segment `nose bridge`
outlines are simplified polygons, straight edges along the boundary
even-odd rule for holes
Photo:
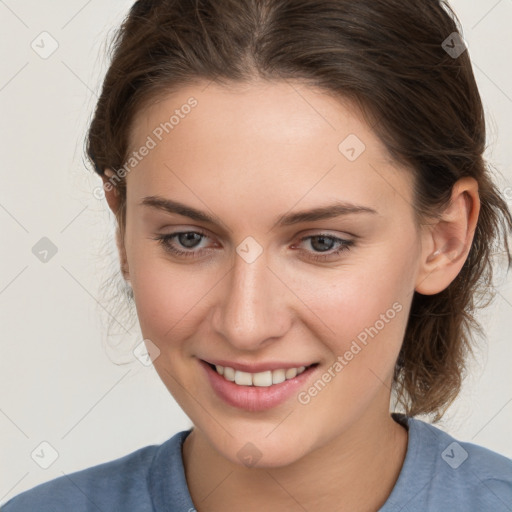
[[[219,321],[215,327],[230,343],[238,348],[247,350],[256,349],[269,339],[281,336],[285,331],[286,319],[284,315],[283,300],[285,300],[283,286],[267,266],[267,255],[263,252],[253,259],[243,252],[243,242],[236,251],[235,262],[219,305],[220,310]]]

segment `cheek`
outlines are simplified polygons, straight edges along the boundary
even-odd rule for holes
[[[399,261],[395,258],[389,257],[389,263],[384,263],[384,259],[375,258],[370,255],[365,257],[365,261],[356,262],[331,272],[327,272],[310,275],[303,279],[297,275],[294,279],[294,288],[299,296],[314,312],[319,321],[321,320],[334,331],[333,336],[338,334],[344,337],[356,335],[358,331],[372,325],[390,310],[392,310],[388,316],[394,316],[393,311],[400,308],[393,309],[393,304],[398,303],[405,309],[405,302],[410,299],[410,288],[413,281],[411,273],[407,270],[405,261]]]
[[[198,303],[204,292],[204,282],[201,283],[197,275],[190,271],[184,271],[179,265],[173,265],[154,249],[146,250],[138,249],[132,253],[130,264],[130,274],[139,321],[144,337],[154,340],[157,344],[161,344],[164,340],[184,335],[183,329],[187,322],[189,315],[193,315],[194,305]]]
[[[216,270],[205,268],[199,269],[195,264],[179,264],[170,260],[159,246],[152,247],[148,244],[145,248],[141,245],[131,252],[130,267],[130,274],[138,318],[143,336],[151,340],[164,352],[188,346],[188,340],[200,337],[199,330],[213,304],[215,289],[225,272],[225,269]]]
[[[381,268],[369,269],[361,275],[355,268],[343,275],[337,274],[335,285],[331,277],[328,293],[320,299],[310,297],[310,301],[305,300],[305,304],[314,304],[315,312],[318,317],[308,328],[322,335],[320,339],[330,352],[331,360],[326,360],[326,368],[320,379],[327,384],[318,382],[302,392],[300,404],[311,403],[320,417],[326,411],[336,416],[335,424],[344,425],[351,418],[370,408],[370,403],[376,400],[384,404],[390,389],[396,362],[402,343],[408,316],[410,299],[404,277],[405,269],[397,264],[384,275]]]
[[[411,259],[398,258],[396,249],[384,248],[380,247],[377,254],[365,254],[365,261],[357,261],[344,268],[306,280],[301,280],[298,275],[294,282],[297,290],[297,294],[315,315],[308,314],[310,322],[309,329],[317,334],[333,355],[333,360],[338,356],[343,356],[347,366],[357,370],[352,374],[356,377],[368,372],[369,367],[383,378],[387,378],[392,370],[403,340],[410,305],[413,276]]]

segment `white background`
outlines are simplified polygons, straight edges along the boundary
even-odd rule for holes
[[[113,219],[104,201],[94,197],[93,192],[102,180],[83,164],[83,140],[107,64],[106,43],[133,1],[66,0],[42,1],[0,0],[1,42],[0,99],[1,110],[0,131],[1,156],[0,217],[1,240],[0,291],[1,342],[0,379],[0,503],[41,482],[121,456],[145,445],[160,443],[192,425],[165,388],[152,367],[146,367],[132,357],[129,352],[141,340],[137,325],[128,334],[107,336],[105,320],[114,306],[105,300],[98,287],[118,265],[112,241]],[[509,276],[499,289],[496,300],[480,317],[488,340],[478,352],[478,359],[460,397],[439,426],[461,440],[474,442],[512,457],[510,434],[512,422],[512,345],[509,334],[512,328],[512,292]],[[461,21],[485,108],[488,124],[488,150],[486,155],[503,174],[497,178],[503,193],[512,198],[512,122],[512,0],[458,0],[451,2]],[[30,46],[43,30],[49,32],[59,45],[54,54],[44,60]],[[58,457],[48,469],[42,469],[30,456],[45,440],[58,452]],[[59,250],[46,264],[35,257],[31,248],[43,237],[48,237]]]

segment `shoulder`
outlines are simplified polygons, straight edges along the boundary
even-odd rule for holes
[[[162,450],[168,449],[176,444],[183,432],[179,432],[161,445],[146,446],[117,459],[64,475],[36,486],[19,494],[8,501],[0,508],[0,512],[62,512],[66,511],[83,512],[102,510],[137,510],[138,512],[153,511],[149,489],[148,476],[151,470],[154,460]]]
[[[474,511],[491,510],[498,512],[512,511],[512,459],[481,446],[468,442],[460,441],[435,426],[417,419],[407,418],[410,439],[408,451],[397,486],[398,490],[409,489],[409,507],[403,510],[416,510],[417,504],[422,503],[422,510],[437,510],[444,509]]]
[[[419,420],[412,420],[425,440],[424,447],[433,448],[438,453],[437,464],[445,469],[444,473],[448,475],[457,475],[454,480],[468,478],[471,474],[481,482],[494,480],[498,480],[508,483],[512,492],[512,459],[479,445],[459,440],[435,426]],[[429,442],[427,436],[432,436]]]

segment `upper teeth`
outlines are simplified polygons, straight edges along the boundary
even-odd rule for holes
[[[291,379],[302,373],[306,367],[302,366],[298,368],[281,369],[270,371],[265,371],[257,373],[252,373],[236,370],[230,367],[224,367],[219,365],[215,365],[216,371],[226,379],[240,385],[266,387]]]

